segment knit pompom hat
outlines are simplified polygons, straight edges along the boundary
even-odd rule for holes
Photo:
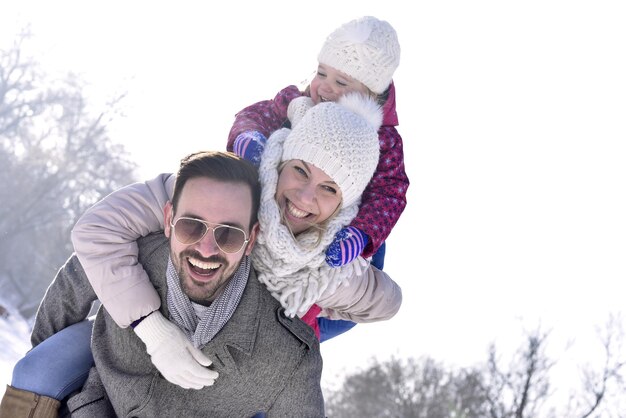
[[[379,147],[378,130],[382,122],[382,111],[374,99],[358,93],[351,93],[341,97],[338,102],[324,102],[314,106],[311,98],[303,96],[292,100],[288,108],[288,115],[292,125],[292,130],[285,141],[281,161],[295,159],[305,161],[324,171],[340,187],[342,194],[342,209],[357,202],[374,173],[379,160]]]
[[[382,94],[388,87],[392,81],[392,77],[399,64],[400,56],[400,47],[396,32],[388,22],[370,16],[366,16],[346,23],[335,30],[326,40],[318,56],[318,62],[332,67],[346,74],[362,83],[376,94]]]

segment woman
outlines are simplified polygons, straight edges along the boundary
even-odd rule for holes
[[[360,196],[375,170],[378,160],[378,129],[382,119],[379,107],[370,99],[356,95],[347,95],[338,103],[329,102],[314,106],[308,97],[295,100],[289,105],[289,115],[293,129],[282,129],[272,134],[264,151],[259,172],[263,189],[259,212],[260,232],[252,254],[253,265],[259,278],[282,304],[287,315],[301,317],[314,326],[319,312],[332,318],[366,322],[387,319],[396,314],[401,302],[401,290],[390,278],[361,259],[344,266],[332,268],[325,262],[325,250],[340,229],[351,221],[358,211]],[[131,185],[112,194],[87,211],[75,227],[72,237],[76,251],[97,295],[116,323],[122,327],[132,326],[141,336],[142,319],[159,309],[160,301],[141,266],[136,262],[137,250],[135,240],[140,236],[163,229],[162,207],[172,194],[173,175],[161,175],[152,181]],[[46,382],[51,380],[39,369],[29,370],[29,356],[56,357],[52,350],[42,354],[36,348],[16,366],[11,390],[32,391],[60,400],[83,383],[77,382],[65,391],[33,389],[32,381]],[[77,324],[60,332],[45,342],[51,347],[60,346],[77,356],[89,351],[89,335],[73,336],[70,344],[65,336],[75,327],[89,328],[82,324]],[[69,363],[52,372],[62,376],[76,365]]]

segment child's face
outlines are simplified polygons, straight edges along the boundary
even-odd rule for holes
[[[328,65],[319,64],[317,72],[310,84],[310,92],[311,98],[315,104],[326,101],[336,102],[342,96],[351,92],[359,92],[367,95],[371,94],[368,88],[360,82]]]
[[[284,214],[283,219],[295,235],[325,221],[335,213],[342,200],[342,194],[340,188],[324,171],[313,165],[300,160],[289,160],[283,167],[279,175],[275,199],[279,207]]]

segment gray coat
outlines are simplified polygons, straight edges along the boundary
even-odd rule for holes
[[[257,279],[255,274],[251,273],[239,306],[229,321],[208,345],[201,350],[213,361],[213,367],[220,374],[214,385],[200,390],[187,390],[170,383],[162,377],[152,363],[144,345],[131,328],[120,329],[102,307],[98,312],[92,333],[92,349],[96,366],[92,370],[81,392],[70,399],[68,405],[73,417],[105,417],[110,416],[131,417],[250,417],[261,410],[271,417],[324,417],[324,407],[320,384],[322,364],[318,341],[311,329],[300,320],[285,317],[281,306]],[[32,339],[35,345],[62,328],[84,319],[96,297],[77,259],[74,255],[59,272],[47,291],[38,312]],[[139,262],[142,263],[164,302],[166,290],[165,270],[169,252],[169,244],[162,234],[155,234],[140,240]],[[160,310],[167,317],[167,305],[163,303]]]

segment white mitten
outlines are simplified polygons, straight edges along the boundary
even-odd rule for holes
[[[294,99],[289,103],[287,112],[289,120],[290,120],[292,129],[297,125],[309,109],[313,107],[314,104],[311,98],[306,96],[302,96]]]
[[[196,348],[178,326],[166,319],[159,311],[155,311],[142,320],[134,329],[135,332],[145,344],[152,361],[155,366],[168,381],[187,389],[200,389],[205,386],[211,386],[218,377],[218,372],[206,368],[213,363],[206,355]]]

